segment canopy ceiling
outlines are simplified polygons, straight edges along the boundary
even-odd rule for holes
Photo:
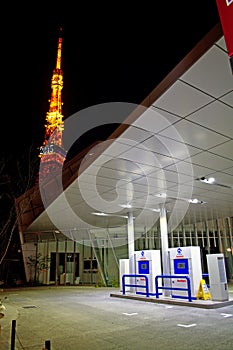
[[[86,154],[79,169],[79,176],[75,176],[63,192],[26,228],[25,233],[49,231],[60,232],[77,241],[90,238],[90,233],[95,233],[95,237],[109,235],[124,238],[127,232],[127,216],[130,211],[134,217],[135,235],[139,235],[146,230],[152,228],[159,220],[159,210],[162,206],[166,207],[169,231],[181,224],[187,225],[219,218],[233,217],[233,80],[224,38],[218,24],[180,63],[151,93],[134,112],[133,109],[123,125],[103,144],[98,144]],[[118,111],[133,107],[118,103],[109,106]],[[215,184],[199,181],[210,177],[215,177]],[[122,207],[130,204],[131,208]],[[101,216],[92,213],[103,213]]]

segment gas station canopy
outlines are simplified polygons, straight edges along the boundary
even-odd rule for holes
[[[30,190],[16,201],[17,209],[21,212],[26,202],[30,201],[31,207],[20,216],[20,226],[26,241],[36,232],[39,234],[56,235],[62,234],[77,241],[87,239],[91,232],[100,237],[110,235],[112,240],[127,237],[127,216],[129,212],[133,213],[135,236],[156,225],[159,218],[160,207],[166,207],[169,230],[176,229],[179,224],[188,225],[220,218],[233,217],[233,78],[221,25],[217,24],[144,100],[140,106],[122,103],[112,103],[101,106],[94,106],[88,111],[102,117],[108,113],[110,119],[122,112],[128,114],[121,126],[104,142],[90,146],[86,155],[78,156],[65,165],[63,175],[54,176],[47,182]],[[72,127],[72,118],[78,124],[78,119],[74,114],[70,120]]]

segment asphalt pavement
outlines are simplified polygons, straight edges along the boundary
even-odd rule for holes
[[[11,289],[2,291],[0,296],[6,308],[5,315],[0,321],[1,326],[0,345],[0,350],[18,350],[22,349],[33,350],[42,350],[47,345],[48,350],[158,350],[162,349],[171,350],[195,350],[199,349],[208,350],[233,350],[233,285],[229,285],[229,297],[230,303],[225,303],[215,308],[201,308],[189,303],[162,302],[163,300],[152,302],[145,298],[122,298],[122,292],[117,288],[79,286],[55,286]]]

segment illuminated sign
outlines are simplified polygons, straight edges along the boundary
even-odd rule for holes
[[[183,257],[183,255],[184,257],[183,252],[181,247],[179,247],[178,246],[177,251],[176,257]]]
[[[232,71],[233,73],[233,24],[232,26],[233,20],[233,0],[225,0],[227,1],[220,0],[216,0],[219,15],[225,40],[226,46],[230,60]]]
[[[141,251],[141,252],[140,256],[141,254],[140,259],[143,260],[141,259],[146,259],[145,252],[143,251]]]

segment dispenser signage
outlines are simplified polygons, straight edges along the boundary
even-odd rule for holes
[[[179,258],[184,257],[182,250],[182,249],[180,246],[178,249],[177,247],[177,252],[176,257]]]
[[[141,251],[140,256],[139,260],[140,259],[145,259],[146,260],[145,252],[143,251]]]
[[[189,272],[188,259],[176,259],[178,260],[174,260],[174,273],[177,274],[188,274]]]
[[[149,274],[149,261],[147,260],[143,261],[139,261],[138,264],[139,264],[138,266],[139,274]]]

